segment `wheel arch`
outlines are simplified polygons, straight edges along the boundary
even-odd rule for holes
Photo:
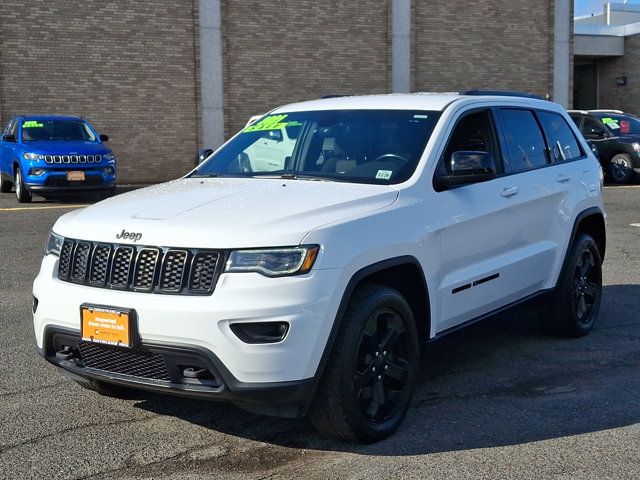
[[[431,323],[430,306],[430,299],[426,279],[420,263],[415,257],[407,255],[388,259],[372,264],[362,268],[352,275],[343,293],[330,334],[315,375],[317,379],[321,377],[333,349],[334,342],[341,325],[343,317],[351,297],[359,285],[366,283],[374,283],[388,286],[397,290],[404,295],[414,314],[420,342],[425,343],[429,340]]]
[[[572,246],[579,235],[583,233],[588,234],[593,238],[597,245],[601,260],[604,260],[606,249],[606,225],[603,211],[598,207],[592,207],[583,211],[577,216],[573,226],[571,235],[565,251],[565,256],[562,267],[562,271],[565,268]]]

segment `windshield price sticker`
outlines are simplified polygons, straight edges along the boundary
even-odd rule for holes
[[[28,120],[30,121],[25,121],[23,124],[23,128],[40,128],[44,126],[43,123],[33,120]]]
[[[619,129],[620,127],[618,123],[618,120],[608,117],[604,118],[602,118],[602,122],[610,128],[615,129]]]
[[[303,123],[295,121],[290,121],[286,122],[282,121],[289,115],[274,115],[265,118],[255,124],[248,127],[243,130],[243,133],[247,133],[261,131],[277,130],[281,129],[285,127],[297,126],[301,126]]]

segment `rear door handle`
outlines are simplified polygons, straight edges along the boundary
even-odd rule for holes
[[[556,181],[562,183],[569,181],[571,178],[572,177],[567,175],[561,174],[560,174],[556,177]]]
[[[507,187],[503,188],[501,192],[501,196],[506,197],[510,197],[515,195],[519,193],[519,188],[515,186],[513,187]]]

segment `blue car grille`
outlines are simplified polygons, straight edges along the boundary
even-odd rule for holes
[[[101,162],[103,158],[103,155],[98,154],[96,155],[45,155],[44,158],[46,163],[53,164],[76,164],[97,163]]]
[[[65,239],[61,248],[58,270],[58,276],[60,280],[94,287],[162,294],[211,295],[224,264],[224,252],[208,250],[167,248],[99,243],[79,240]]]

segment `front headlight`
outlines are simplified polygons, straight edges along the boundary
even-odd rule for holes
[[[64,241],[64,237],[58,235],[53,232],[51,232],[46,245],[45,252],[45,256],[49,254],[56,255],[54,256],[59,256],[62,245]]]
[[[24,154],[23,152],[23,158],[27,160],[37,161],[40,160],[44,160],[44,155],[32,153],[25,152]]]
[[[113,153],[109,153],[107,154],[103,154],[102,156],[104,161],[114,162],[116,159],[115,155]]]
[[[313,245],[309,246],[304,246],[284,248],[245,250],[240,250],[232,251],[225,267],[225,272],[256,272],[271,277],[293,275],[306,273],[310,271],[316,259],[319,249],[319,245]]]

